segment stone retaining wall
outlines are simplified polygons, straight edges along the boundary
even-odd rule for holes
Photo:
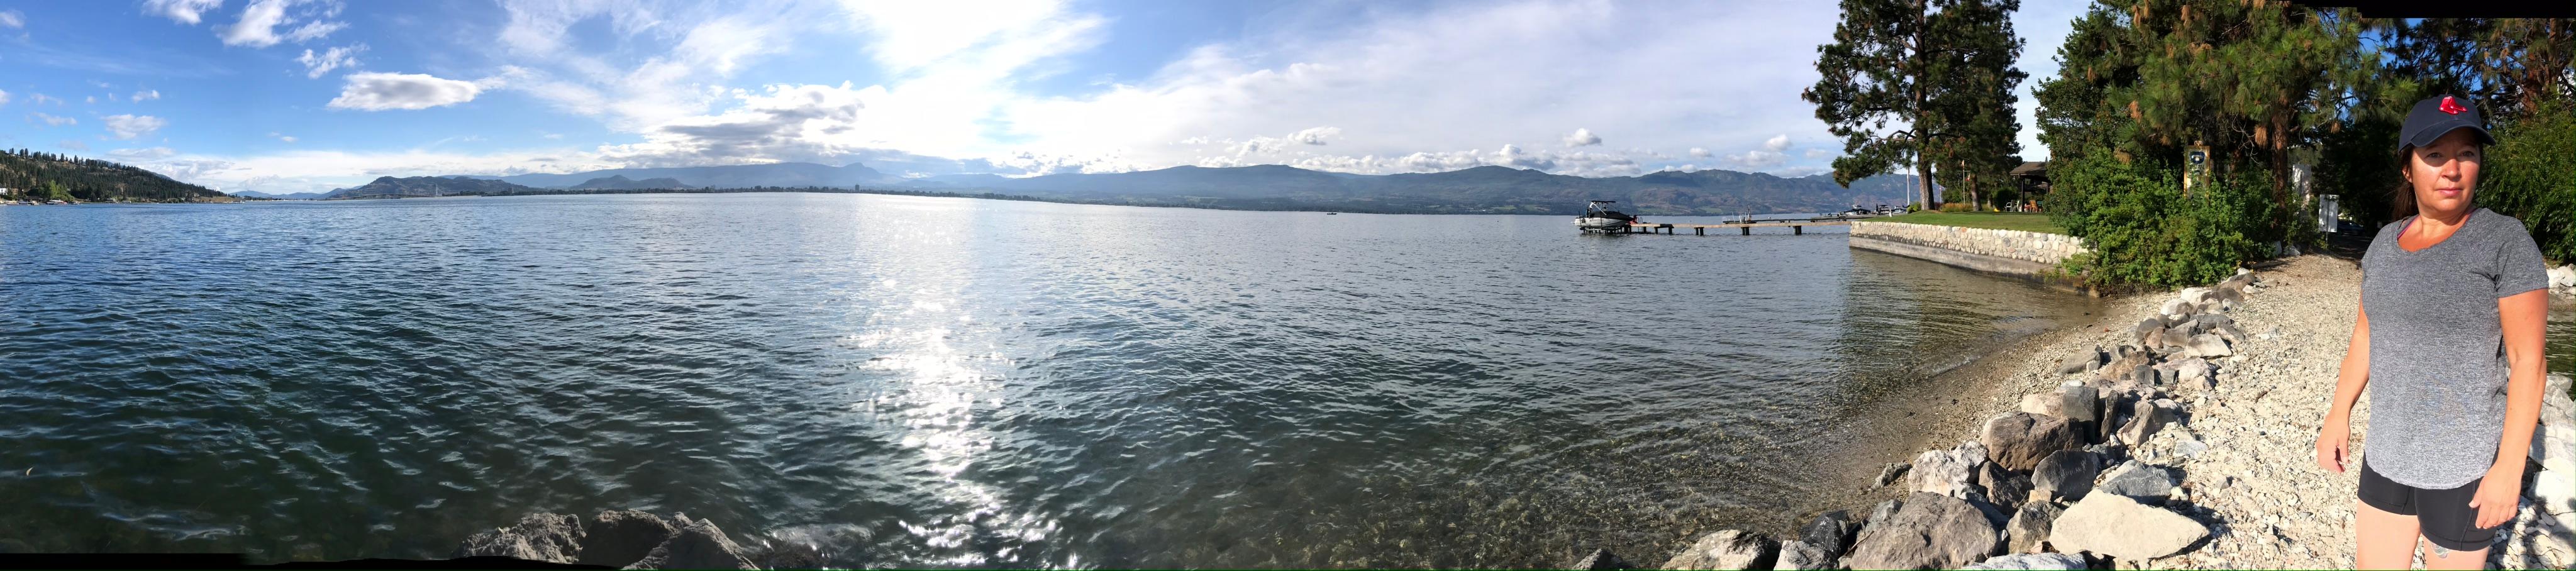
[[[1980,271],[2031,276],[2043,274],[2065,259],[2090,251],[2076,238],[2064,235],[2022,231],[1957,227],[1899,222],[1864,221],[1851,223],[1849,244],[1853,247],[1919,258]]]

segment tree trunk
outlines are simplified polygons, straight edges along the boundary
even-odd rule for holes
[[[1934,186],[1925,152],[1928,143],[1923,120],[1926,112],[1925,107],[1928,100],[1928,75],[1925,55],[1928,20],[1928,2],[1917,0],[1913,4],[1916,21],[1913,43],[1908,57],[1912,64],[1909,68],[1913,100],[1913,116],[1911,126],[1916,171],[1921,181],[1920,192],[1921,210],[1938,210],[1939,196],[1934,190]]]

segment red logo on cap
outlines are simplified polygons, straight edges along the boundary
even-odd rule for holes
[[[2440,110],[2448,114],[2456,115],[2468,110],[2467,108],[2457,104],[2454,98],[2450,96],[2445,96],[2442,100],[2439,106]]]

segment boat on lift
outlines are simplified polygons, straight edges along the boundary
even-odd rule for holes
[[[1612,209],[1616,201],[1593,200],[1588,202],[1586,214],[1573,221],[1583,233],[1619,234],[1627,232],[1631,223],[1637,218]]]

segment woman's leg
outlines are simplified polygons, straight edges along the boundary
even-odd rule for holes
[[[2355,534],[2357,542],[2355,569],[2411,569],[2416,545],[2421,535],[2416,516],[2391,513],[2371,506],[2367,502],[2355,501]],[[2483,551],[2479,560],[2483,563]]]
[[[2481,549],[2474,551],[2457,551],[2444,548],[2427,540],[2423,543],[2424,563],[2426,570],[2479,570],[2484,569],[2489,549]]]

